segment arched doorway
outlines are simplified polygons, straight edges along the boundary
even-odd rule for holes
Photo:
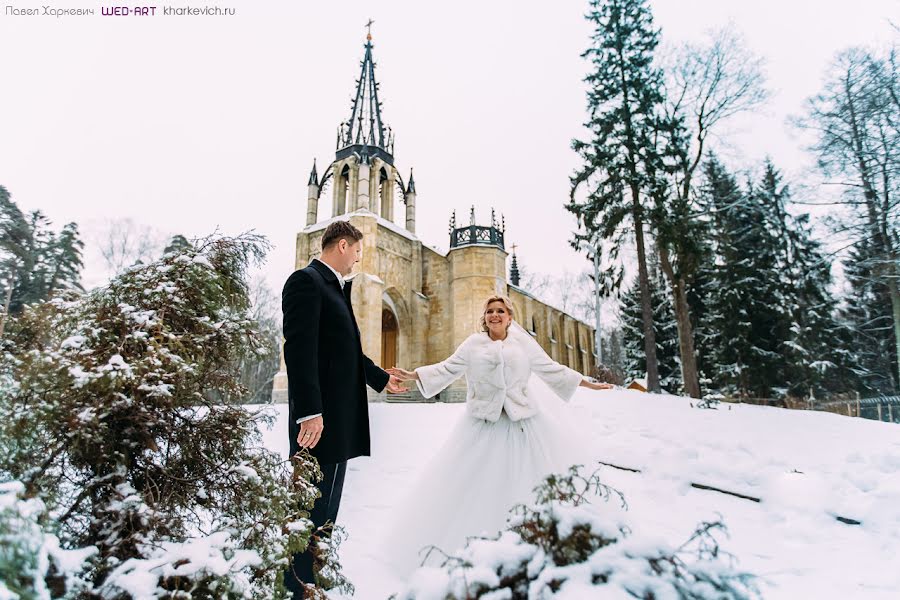
[[[397,320],[393,312],[385,306],[382,311],[382,359],[380,364],[383,368],[387,368],[397,366],[398,348],[398,325]]]

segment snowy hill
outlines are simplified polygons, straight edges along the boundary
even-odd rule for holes
[[[692,409],[688,399],[626,391],[596,392],[580,390],[571,404],[578,417],[592,426],[595,460],[640,472],[603,466],[600,479],[625,493],[630,515],[646,530],[639,533],[680,545],[700,522],[722,518],[731,536],[720,540],[723,549],[737,556],[739,568],[761,576],[763,597],[797,600],[802,598],[893,599],[900,597],[900,426],[830,414],[746,405],[723,405],[717,410]],[[382,566],[376,548],[387,518],[428,458],[438,449],[455,420],[464,416],[464,406],[440,404],[408,405],[370,404],[374,457],[351,460],[339,520],[350,536],[340,551],[345,572],[357,587],[355,599],[384,599],[402,586]],[[278,420],[266,437],[266,445],[287,455],[286,406],[277,406]],[[692,486],[715,487],[755,499],[759,502]]]

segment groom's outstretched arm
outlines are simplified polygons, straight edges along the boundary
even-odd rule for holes
[[[390,375],[378,366],[370,359],[367,356],[363,355],[363,363],[365,374],[367,384],[377,392],[381,392],[385,387],[389,381]]]
[[[322,412],[322,404],[318,364],[319,323],[321,310],[321,293],[309,274],[299,270],[292,274],[286,283],[282,293],[284,345],[284,353],[294,418],[300,418]]]

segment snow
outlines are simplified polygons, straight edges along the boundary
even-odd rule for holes
[[[738,569],[759,575],[763,596],[768,599],[818,598],[895,599],[900,585],[900,429],[896,425],[826,413],[749,405],[722,405],[716,410],[691,408],[690,399],[622,390],[601,392],[579,389],[570,406],[593,431],[592,452],[598,461],[639,470],[639,474],[601,465],[600,480],[624,493],[631,536],[609,548],[646,554],[653,549],[681,547],[701,522],[723,520],[730,536],[719,540],[723,550],[735,555]],[[376,550],[391,512],[411,486],[418,471],[443,442],[455,419],[464,418],[463,404],[370,404],[373,456],[350,460],[338,523],[349,533],[339,552],[344,571],[356,587],[355,599],[383,599],[408,584],[393,577]],[[287,456],[287,406],[272,407],[278,416],[271,430],[264,432],[266,446]],[[413,578],[438,593],[447,577],[438,570],[420,570]],[[593,598],[587,587],[569,586],[559,598]],[[692,487],[692,482],[758,498],[759,502]],[[600,506],[612,512],[618,501],[614,497]],[[838,516],[859,521],[862,525],[848,525],[836,520]],[[620,576],[646,580],[645,575],[624,573]],[[574,521],[590,519],[575,513],[566,516]]]
[[[249,582],[241,573],[245,568],[256,566],[262,562],[255,552],[233,548],[233,540],[228,532],[214,532],[207,536],[192,539],[184,543],[163,542],[149,551],[149,559],[129,559],[116,568],[109,576],[104,587],[110,595],[119,590],[127,592],[134,598],[157,598],[157,584],[160,577],[189,576],[204,573],[219,575],[231,573],[239,588],[249,588]]]
[[[156,396],[161,397],[171,397],[172,395],[171,391],[173,390],[175,386],[171,384],[158,384],[154,385],[142,384],[138,388],[139,390],[148,392],[148,396],[152,397]]]
[[[26,486],[20,481],[0,482],[0,529],[3,545],[0,554],[4,569],[3,575],[17,574],[11,569],[17,568],[22,582],[32,581],[31,594],[26,597],[38,600],[50,600],[51,594],[44,577],[53,565],[56,573],[66,578],[69,588],[75,590],[80,582],[76,575],[82,567],[98,550],[93,546],[77,549],[62,549],[58,537],[42,529],[41,523],[46,513],[46,507],[40,499],[25,497]],[[9,589],[4,583],[0,581],[0,600],[17,600],[21,597]]]
[[[87,372],[83,370],[81,366],[77,365],[69,368],[69,373],[73,378],[73,384],[76,388],[80,388],[88,384],[92,379],[96,379],[99,375],[97,373]]]
[[[60,346],[60,350],[65,350],[70,348],[77,349],[81,347],[88,339],[84,336],[80,335],[76,335],[68,338],[63,341]]]
[[[416,236],[402,227],[364,208],[360,208],[350,213],[324,220],[308,226],[303,229],[303,233],[309,233],[324,229],[333,222],[338,220],[349,221],[353,216],[375,217],[378,224],[382,226],[396,234],[412,241],[419,241]]]

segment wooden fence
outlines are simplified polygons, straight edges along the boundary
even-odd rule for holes
[[[756,398],[738,398],[725,400],[732,402],[771,406],[799,410],[816,410],[830,412],[847,416],[858,417],[887,422],[900,423],[900,396],[877,396],[869,398],[855,398],[822,402],[803,399],[787,398],[776,400]]]

